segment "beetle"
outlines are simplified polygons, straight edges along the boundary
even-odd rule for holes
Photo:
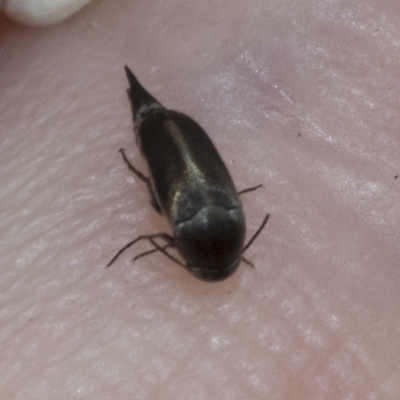
[[[145,176],[130,163],[122,148],[120,151],[124,161],[130,170],[147,185],[153,207],[168,219],[173,232],[172,236],[165,233],[142,235],[127,244],[117,252],[107,266],[111,266],[125,250],[141,240],[148,240],[155,248],[135,256],[135,260],[145,255],[159,251],[175,262],[189,270],[195,277],[208,281],[217,281],[225,279],[234,273],[242,260],[251,265],[241,254],[249,247],[267,223],[269,214],[265,216],[260,226],[248,243],[244,246],[245,234],[245,217],[239,195],[256,189],[262,185],[238,192],[227,169],[218,152],[208,136],[198,123],[183,113],[166,108],[149,93],[140,83],[129,68],[125,65],[125,70],[130,86],[127,91],[131,106],[136,140],[149,171],[149,177]],[[186,263],[182,262],[168,252],[167,248],[176,248]],[[164,240],[166,245],[159,246],[157,238]]]

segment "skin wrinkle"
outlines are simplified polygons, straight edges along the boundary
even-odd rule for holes
[[[372,399],[397,400],[400,392],[399,241],[400,149],[398,136],[400,75],[400,2],[371,0],[361,3],[321,0],[269,2],[250,0],[184,2],[97,0],[65,22],[48,29],[28,29],[3,17],[0,29],[0,124],[1,128],[0,211],[0,390],[4,398],[29,399],[201,399]],[[123,67],[128,63],[150,91],[166,106],[191,115],[208,133],[226,163],[238,189],[264,184],[262,189],[243,195],[249,237],[267,211],[272,215],[266,229],[246,254],[256,268],[243,265],[229,280],[215,284],[202,283],[161,255],[151,254],[131,264],[132,257],[150,248],[144,243],[121,259],[119,264],[107,270],[104,266],[120,245],[144,233],[169,232],[167,221],[153,210],[144,184],[128,171],[117,151],[123,146],[133,164],[146,173],[134,138]]]

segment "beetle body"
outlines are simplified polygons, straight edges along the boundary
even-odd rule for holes
[[[128,93],[132,108],[136,139],[150,173],[149,182],[155,208],[167,217],[173,231],[173,243],[186,262],[186,267],[193,275],[204,280],[215,281],[224,279],[231,275],[239,267],[245,236],[245,219],[241,202],[230,175],[215,147],[203,129],[187,115],[167,109],[145,90],[129,69],[125,67],[130,86]]]

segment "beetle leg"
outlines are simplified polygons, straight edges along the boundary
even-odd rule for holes
[[[144,240],[149,240],[156,248],[159,247],[157,244],[155,245],[153,239],[157,237],[163,238],[172,245],[173,241],[172,237],[165,233],[156,233],[158,234],[145,235],[141,235],[136,238],[128,243],[118,251],[107,265],[106,267],[110,267],[117,259],[123,252],[132,246],[139,241]],[[164,249],[163,253],[166,254],[166,252]]]
[[[170,246],[161,247],[153,240],[154,238],[152,237],[148,239],[153,245],[156,249],[156,250],[161,252],[167,257],[179,265],[185,268],[186,268],[185,264],[184,264],[177,259],[166,251],[165,248]],[[171,242],[170,245],[173,246],[173,238],[170,237]]]
[[[268,221],[270,214],[267,214],[259,227],[248,242],[244,247],[242,250],[242,254],[248,249],[257,237],[261,232],[265,226]]]
[[[159,206],[153,193],[152,187],[151,186],[150,179],[147,177],[133,166],[128,159],[125,154],[124,149],[120,149],[119,152],[122,154],[123,160],[127,166],[130,171],[132,172],[141,180],[147,185],[151,198],[150,202],[153,207],[158,213],[162,214],[161,210]]]
[[[145,256],[156,252],[159,251],[158,248],[153,248],[155,249],[149,250],[139,254],[132,259],[132,261],[135,261]],[[171,243],[167,243],[167,244],[161,247],[164,251],[167,248],[172,246],[172,244]]]
[[[259,185],[249,188],[242,190],[238,192],[239,195],[249,192],[256,190],[261,187],[263,187],[262,183],[261,185],[260,183]]]
[[[159,237],[162,238],[168,241],[168,243],[163,246],[159,246],[156,241],[155,243],[154,237],[148,237],[148,239],[155,248],[139,254],[139,255],[135,256],[132,261],[136,261],[136,260],[145,256],[159,251],[165,255],[167,257],[173,261],[181,266],[185,267],[185,265],[178,260],[173,256],[165,250],[169,247],[174,247],[173,240],[173,238],[165,234],[165,235]]]
[[[252,263],[244,257],[242,255],[241,259],[243,262],[250,266],[254,268],[254,264]]]
[[[124,148],[123,150],[122,148],[118,151],[122,154],[123,160],[128,167],[130,171],[134,173],[137,177],[149,186],[150,186],[150,181],[148,177],[147,177],[133,166],[128,159],[125,154]]]

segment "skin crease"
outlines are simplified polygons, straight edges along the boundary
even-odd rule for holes
[[[399,101],[400,81],[400,3],[393,1],[368,0],[360,4],[344,1],[201,1],[195,2],[97,1],[60,25],[35,31],[2,18],[0,50],[1,191],[0,356],[0,387],[3,398],[28,399],[282,399],[398,399],[400,388],[400,244],[400,177]],[[128,171],[117,152],[122,146],[135,166],[146,172],[134,139],[123,65],[128,64],[146,88],[166,106],[189,114],[206,129],[230,170],[238,190],[263,182],[264,188],[243,196],[249,238],[267,211],[272,215],[267,227],[245,255],[257,266],[253,269],[243,264],[231,279],[215,284],[202,282],[160,255],[151,255],[132,264],[130,260],[147,246],[130,249],[110,270],[104,267],[116,250],[137,235],[169,230],[166,221],[151,208],[144,185]]]

